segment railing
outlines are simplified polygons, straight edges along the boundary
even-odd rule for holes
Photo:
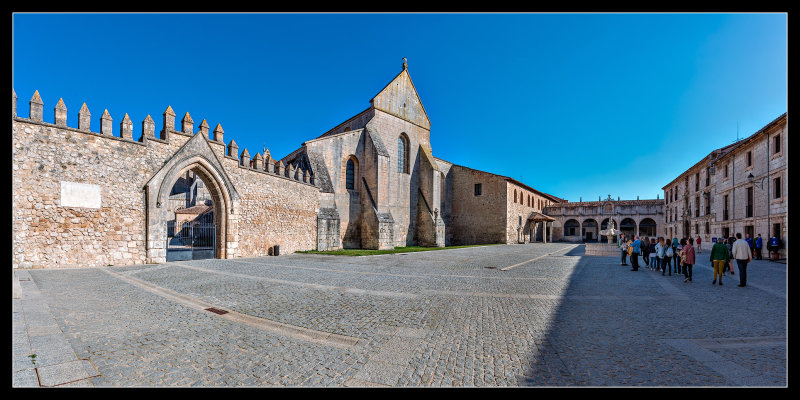
[[[216,226],[212,223],[184,223],[181,230],[176,233],[172,240],[168,236],[168,248],[177,246],[180,247],[207,248],[214,248],[216,237]]]

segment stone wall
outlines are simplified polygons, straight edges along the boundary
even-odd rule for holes
[[[448,227],[447,234],[452,245],[502,243],[507,243],[507,183],[504,177],[493,174],[456,165],[452,165],[447,176],[448,186],[447,195],[450,199],[450,214],[445,222]],[[474,184],[481,184],[481,195],[474,195]]]
[[[106,111],[101,118],[101,132],[91,132],[88,108],[84,105],[79,114],[79,128],[67,127],[65,106],[59,100],[54,123],[43,122],[43,103],[37,92],[31,100],[30,119],[16,116],[16,95],[12,112],[12,267],[33,268],[121,265],[163,261],[165,242],[148,240],[148,234],[162,229],[166,239],[166,228],[149,220],[147,187],[153,177],[193,138],[202,141],[209,154],[202,155],[217,161],[234,186],[242,193],[223,214],[229,214],[222,253],[229,257],[266,255],[270,246],[281,244],[281,254],[316,248],[316,226],[320,191],[310,183],[308,178],[282,176],[264,171],[264,164],[252,166],[245,149],[240,157],[234,143],[226,150],[220,125],[215,130],[213,140],[209,138],[208,125],[203,121],[198,132],[194,132],[192,120],[186,113],[180,131],[174,130],[174,113],[169,107],[164,116],[165,126],[160,138],[155,138],[154,125],[149,115],[143,123],[140,141],[133,141],[130,119],[123,119],[117,137],[111,130],[111,118]]]

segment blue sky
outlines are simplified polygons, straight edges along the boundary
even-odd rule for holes
[[[119,123],[126,112],[134,123],[134,139],[139,139],[142,120],[149,114],[161,130],[163,112],[169,104],[176,111],[176,125],[188,111],[197,125],[205,118],[212,128],[221,123],[228,143],[232,138],[252,155],[266,145],[274,157],[282,157],[341,122],[369,107],[369,100],[401,70],[403,56],[408,58],[409,71],[432,123],[431,140],[434,156],[457,164],[515,178],[539,190],[573,201],[619,196],[626,199],[663,197],[661,188],[714,149],[725,146],[739,137],[746,137],[787,111],[787,14],[776,13],[688,14],[530,13],[508,14],[441,13],[271,14],[13,14],[13,85],[18,97],[18,115],[28,117],[28,102],[37,89],[45,102],[45,122],[53,122],[53,108],[60,97],[68,107],[68,125],[77,126],[77,112],[85,101],[92,114],[92,130],[99,130],[99,117],[106,108],[114,120],[114,134],[118,136]]]

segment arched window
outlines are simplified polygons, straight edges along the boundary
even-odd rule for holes
[[[514,203],[518,202],[517,201],[517,192],[515,188],[514,190]]]
[[[398,140],[398,172],[405,173],[409,173],[408,168],[408,140],[405,134],[401,134]]]
[[[355,165],[353,159],[348,159],[346,166],[346,189],[352,190],[354,189],[355,175]]]
[[[578,221],[574,219],[570,219],[564,223],[564,235],[567,236],[575,236],[580,235],[580,225]]]

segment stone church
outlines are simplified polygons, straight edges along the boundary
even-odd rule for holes
[[[175,218],[175,185],[189,177],[203,188],[203,203],[209,205],[215,227],[213,256],[219,258],[253,257],[300,250],[331,250],[343,248],[389,249],[399,246],[440,246],[493,243],[521,243],[546,239],[556,220],[542,213],[545,208],[566,201],[504,176],[460,166],[435,157],[430,143],[431,123],[404,61],[401,71],[369,101],[369,107],[277,160],[267,151],[251,156],[246,148],[240,153],[234,139],[226,144],[221,123],[212,130],[204,119],[195,131],[193,118],[186,112],[178,129],[172,107],[165,109],[160,133],[149,115],[143,120],[139,140],[133,140],[133,123],[126,113],[115,133],[112,118],[106,109],[101,115],[99,131],[92,129],[91,113],[85,102],[78,113],[78,127],[68,125],[66,105],[59,99],[52,123],[44,121],[43,102],[37,90],[30,102],[29,118],[17,115],[17,96],[12,90],[12,193],[13,267],[28,268],[117,265],[166,262],[168,222]]]

